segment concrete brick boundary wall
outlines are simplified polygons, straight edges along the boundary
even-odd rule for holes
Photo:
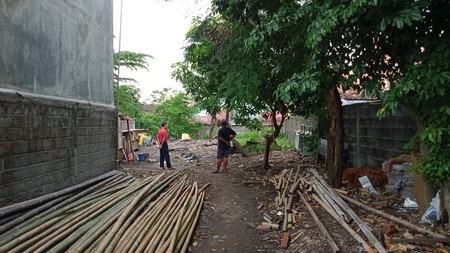
[[[410,139],[417,131],[415,120],[410,116],[404,107],[399,107],[395,114],[380,120],[377,118],[376,114],[380,107],[380,104],[374,104],[365,103],[361,104],[356,104],[343,107],[345,134],[345,141],[348,145],[348,158],[347,167],[373,166],[380,167],[383,162],[391,158],[408,152],[404,149],[404,145],[408,143]]]
[[[112,107],[67,101],[63,101],[23,96],[17,94],[0,92],[0,207],[19,202],[54,192],[75,185],[116,168],[117,132],[116,113]]]

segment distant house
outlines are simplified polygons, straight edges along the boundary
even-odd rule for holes
[[[195,116],[196,120],[204,125],[210,125],[212,120],[212,115],[206,113],[206,112],[202,111]],[[271,117],[270,119],[270,114],[266,113],[261,113],[263,114],[253,116],[252,118],[259,118],[264,126],[271,126],[272,124]],[[226,112],[222,112],[216,115],[216,119],[226,119]],[[229,121],[231,125],[235,124],[233,119],[234,115],[234,112],[229,112]],[[278,124],[281,123],[281,118],[282,118],[281,114],[277,113],[276,116]]]
[[[204,111],[201,111],[201,112],[196,115],[195,114],[195,119],[199,122],[204,125],[211,125],[212,117],[212,115],[208,114]],[[217,119],[219,120],[226,119],[226,115],[225,111],[220,113],[216,115],[216,121]],[[233,124],[233,112],[229,112],[229,118],[230,124]]]
[[[143,104],[143,108],[142,108],[144,112],[150,112],[154,110],[155,106],[154,104]]]

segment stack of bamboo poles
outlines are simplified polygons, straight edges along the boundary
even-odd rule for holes
[[[53,199],[48,196],[8,207],[0,208],[0,252],[161,252],[186,252],[200,213],[205,193],[204,188],[199,189],[197,183],[189,184],[186,176],[180,176],[177,172],[164,178],[165,174],[140,180],[136,180],[116,172],[99,178],[87,184],[59,194],[54,194]]]
[[[302,175],[299,175],[299,168],[295,172],[291,169],[285,169],[278,175],[271,179],[271,181],[275,188],[278,194],[276,203],[277,209],[282,209],[283,215],[282,232],[283,230],[284,234],[281,244],[281,248],[287,249],[292,237],[295,238],[291,241],[295,241],[298,237],[295,236],[295,234],[291,234],[291,229],[294,228],[296,223],[299,219],[299,212],[292,208],[294,199],[297,190],[300,185],[300,181],[302,180]],[[264,226],[272,228],[279,228],[275,223],[274,225],[272,220],[266,217],[265,220],[267,221],[260,225],[260,230],[264,230]]]

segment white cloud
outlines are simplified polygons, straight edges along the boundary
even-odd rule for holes
[[[182,48],[185,44],[185,35],[191,25],[192,17],[199,15],[205,15],[210,4],[209,0],[174,0],[170,1],[146,0],[123,0],[121,42],[120,49],[123,50],[149,54],[155,58],[149,61],[149,71],[142,70],[138,71],[131,71],[121,68],[121,76],[134,78],[139,82],[138,86],[141,90],[142,99],[148,98],[150,94],[153,90],[160,90],[166,87],[180,90],[183,86],[170,77],[172,64],[183,60],[183,52]],[[120,16],[121,0],[114,0],[114,48],[116,52],[119,50]]]

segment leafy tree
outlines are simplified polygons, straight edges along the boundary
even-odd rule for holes
[[[290,52],[300,58],[307,59],[289,79],[280,86],[275,93],[287,102],[296,96],[300,96],[306,91],[317,91],[327,98],[330,117],[332,121],[328,142],[328,166],[329,178],[334,186],[339,186],[342,172],[342,150],[344,133],[340,100],[338,88],[343,90],[354,89],[359,90],[363,89],[372,96],[381,95],[381,81],[389,79],[393,85],[391,91],[397,91],[404,98],[419,90],[409,92],[395,88],[398,81],[406,77],[404,65],[416,70],[416,75],[409,76],[410,80],[418,80],[434,72],[417,72],[417,68],[424,65],[416,64],[424,60],[418,55],[425,55],[420,48],[433,48],[432,52],[438,52],[431,57],[446,55],[442,41],[446,39],[448,26],[444,27],[448,18],[448,1],[387,2],[383,1],[265,1],[222,1],[216,0],[217,11],[240,20],[244,24],[254,24],[253,37],[248,43],[260,47],[262,41],[268,42],[273,48]],[[439,140],[439,136],[445,136],[445,128],[441,128],[429,134],[422,135],[422,140]],[[439,82],[431,81],[436,85],[448,83],[445,72],[446,67],[441,61],[436,69],[441,68],[442,75],[438,75]],[[395,99],[385,99],[386,109],[395,109]],[[440,85],[441,89],[430,88],[436,94],[446,96],[445,85]],[[413,100],[417,102],[434,96],[422,90],[420,94],[424,94],[423,99]],[[443,47],[436,51],[432,45],[437,43]],[[419,38],[423,35],[431,39],[424,42]],[[281,64],[275,66],[272,72],[282,68]],[[410,91],[412,86],[406,84],[406,91]],[[446,111],[446,106],[438,108],[442,112]],[[396,59],[389,61],[386,56]],[[283,38],[282,43],[276,38]],[[298,47],[303,51],[295,51]],[[416,110],[423,107],[419,105]],[[274,50],[274,54],[280,51]],[[445,142],[441,146],[446,147]]]
[[[214,41],[210,38],[219,37],[222,29],[216,18],[208,18],[203,21],[198,18],[194,18],[192,27],[186,35],[186,39],[190,42],[184,52],[185,61],[172,65],[175,69],[171,75],[182,83],[186,92],[192,96],[199,109],[204,110],[212,116],[211,121],[211,125],[209,133],[209,138],[211,138],[216,119],[216,115],[222,112],[227,106],[221,96],[218,88],[224,73],[222,69],[218,67],[218,59],[214,57]]]
[[[148,64],[147,62],[148,58],[154,58],[150,55],[146,54],[127,51],[121,51],[114,54],[114,84],[116,85],[120,83],[137,83],[136,79],[125,77],[119,76],[119,71],[120,67],[124,67],[131,70],[136,71],[144,69],[148,71]]]
[[[139,88],[127,83],[137,83],[136,79],[125,77],[119,76],[119,71],[120,67],[124,67],[128,69],[136,71],[142,69],[148,70],[147,58],[152,58],[152,56],[145,54],[126,51],[122,51],[114,54],[114,82],[115,104],[121,112],[126,114],[134,118],[139,118],[142,114],[142,103],[139,102],[140,98],[140,92]]]
[[[188,69],[181,75],[190,81],[190,90],[200,98],[213,96],[213,102],[217,94],[226,108],[232,109],[237,112],[236,122],[251,128],[261,127],[261,123],[256,124],[252,116],[265,113],[271,120],[274,131],[266,137],[266,142],[263,167],[269,168],[268,158],[270,146],[279,134],[284,121],[288,115],[306,109],[298,103],[291,101],[286,103],[281,96],[273,96],[277,88],[286,78],[291,76],[297,64],[301,64],[296,58],[290,57],[288,51],[281,51],[267,43],[261,43],[259,47],[246,44],[246,40],[250,38],[253,24],[244,24],[230,16],[220,16],[207,17],[191,29],[190,45],[186,48],[184,69]],[[276,121],[276,114],[280,114],[280,121]],[[201,79],[203,82],[194,82]],[[284,62],[283,68],[279,67]],[[280,68],[274,70],[274,66]],[[282,37],[277,39],[283,41]],[[191,75],[183,74],[187,72]],[[298,99],[308,99],[304,97]]]
[[[114,86],[115,90],[115,92],[120,98],[118,108],[119,106],[121,112],[124,113],[129,116],[136,119],[141,117],[142,115],[142,109],[143,105],[140,101],[140,89],[136,87],[133,85],[121,85],[119,86]]]
[[[192,100],[183,92],[177,92],[173,91],[173,95],[167,98],[156,97],[158,102],[155,107],[152,113],[153,116],[148,116],[152,119],[151,133],[157,134],[156,133],[163,121],[167,121],[170,135],[177,139],[181,138],[182,133],[187,133],[193,138],[198,137],[198,132],[202,127],[200,123],[195,121],[194,115],[199,111],[195,106],[192,106]],[[155,93],[158,94],[167,94],[165,93]],[[165,90],[170,92],[170,89]]]

